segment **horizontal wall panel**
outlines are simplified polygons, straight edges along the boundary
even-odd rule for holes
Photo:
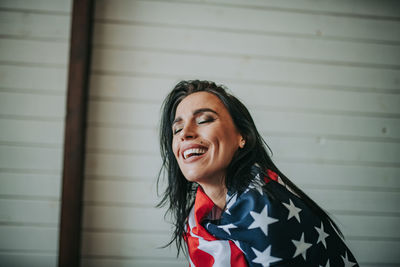
[[[172,53],[153,51],[120,50],[93,48],[93,55],[92,70],[125,73],[128,69],[130,73],[136,73],[181,76],[192,77],[194,78],[207,76],[211,79],[216,76],[226,79],[240,79],[245,80],[293,83],[317,85],[351,87],[360,87],[382,89],[398,89],[398,82],[399,70],[376,69],[361,67],[340,66],[294,62],[284,62],[277,60],[264,60],[257,57],[248,57],[236,58],[221,56],[196,54]],[[214,66],[210,69],[206,66]]]
[[[252,114],[260,131],[267,133],[280,132],[323,134],[330,135],[351,135],[369,137],[379,137],[400,138],[400,125],[398,119],[380,118],[357,116],[352,115],[346,116],[346,111],[342,111],[334,105],[353,111],[372,111],[370,107],[364,104],[354,105],[346,98],[352,95],[356,96],[352,100],[358,103],[357,94],[350,92],[338,92],[310,90],[309,100],[313,94],[321,95],[321,102],[310,100],[306,103],[297,103],[289,97],[283,102],[276,101],[285,99],[285,93],[279,93],[278,89],[272,90],[272,103],[268,97],[257,100],[260,105],[264,103],[264,107],[249,107]],[[146,88],[147,80],[125,79],[100,78],[94,80],[99,86],[93,87],[91,91],[95,96],[117,98],[113,101],[105,101],[91,100],[89,121],[105,123],[109,122],[127,124],[152,126],[157,124],[160,117],[161,98],[170,90],[167,81],[162,89],[163,84],[152,83]],[[378,95],[372,94],[362,94],[361,97],[365,97],[365,101],[375,104],[376,110],[387,105],[384,101],[380,102]],[[127,100],[130,96],[149,101],[160,101],[159,104],[143,104],[137,101],[126,103],[122,102],[123,94]],[[246,103],[250,103],[255,98],[244,93],[246,88],[239,89],[234,86],[233,93],[243,97]],[[392,102],[392,111],[396,112],[400,104],[396,106],[397,96],[391,96],[379,95],[385,99],[394,98],[387,103]],[[329,95],[336,96],[337,102],[327,102]],[[146,120],[138,114],[150,114],[152,119]],[[310,113],[313,109],[318,112]],[[301,109],[308,112],[304,114]],[[297,111],[292,105],[297,106]],[[259,93],[263,92],[261,87]],[[298,90],[303,92],[308,90]],[[324,109],[325,113],[321,114]],[[321,103],[329,103],[324,105]]]
[[[0,222],[10,224],[42,224],[45,226],[58,226],[59,220],[59,208],[60,204],[59,201],[27,200],[16,200],[0,199]]]
[[[25,250],[25,253],[32,251],[38,252],[42,251],[49,252],[56,252],[58,245],[58,229],[55,227],[50,227],[46,228],[40,227],[18,226],[7,226],[3,225],[5,226],[0,227],[0,251],[5,249],[10,250]]]
[[[0,65],[0,74],[2,78],[2,82],[0,88],[13,89],[26,89],[31,90],[34,92],[45,90],[49,91],[56,94],[65,94],[67,73],[65,68],[51,68],[32,66]],[[22,76],[25,79],[21,79]],[[44,76],[47,79],[43,79]]]
[[[308,194],[313,199],[323,208],[327,210],[354,211],[359,211],[367,213],[370,212],[378,212],[399,213],[400,209],[397,204],[400,200],[400,192],[379,192],[359,191],[327,189],[313,189],[303,188],[304,192]]]
[[[389,148],[389,154],[385,155],[386,159],[377,158],[377,155],[363,155],[363,153],[372,153],[374,146],[356,147],[349,153],[341,153],[341,151],[347,151],[349,147],[349,143],[343,142],[332,142],[329,146],[331,149],[320,148],[318,144],[313,145],[312,141],[304,141],[301,146],[295,142],[286,142],[285,146],[276,143],[272,143],[267,140],[275,154],[273,160],[279,164],[285,162],[289,164],[305,162],[322,164],[335,163],[340,169],[342,165],[349,165],[362,166],[374,164],[374,166],[389,167],[394,167],[399,163],[394,161],[399,157],[389,158],[389,155],[395,155],[398,151],[397,147]],[[137,154],[127,153],[119,153],[99,154],[91,153],[87,155],[86,174],[93,175],[131,176],[142,177],[156,177],[157,175],[159,166],[161,166],[161,157],[154,153],[152,156],[142,152]],[[290,145],[295,146],[297,150],[289,154],[286,152]],[[337,149],[340,154],[333,154]],[[308,145],[312,145],[311,149]],[[305,152],[309,149],[309,153]]]
[[[91,73],[90,78],[90,85],[89,96],[92,98],[100,98],[123,99],[128,100],[135,99],[160,103],[160,105],[167,95],[179,81],[179,80],[173,78],[159,77],[148,77],[133,75],[127,75],[121,76]]]
[[[231,32],[224,32],[207,29],[193,29],[143,25],[133,25],[106,23],[98,23],[95,27],[94,38],[94,46],[114,46],[123,49],[136,48],[179,51],[205,54],[210,53],[240,57],[247,56],[273,58],[285,60],[298,60],[322,62],[329,64],[340,64],[344,65],[357,64],[371,64],[371,67],[390,68],[398,66],[400,58],[398,51],[398,46],[388,44],[364,43],[347,42],[342,40],[310,39],[292,36],[273,36],[247,33],[247,34]]]
[[[68,53],[68,43],[50,43],[46,41],[26,40],[0,39],[0,61],[3,61],[17,63],[36,63],[40,65],[43,64],[53,64],[67,67],[66,66]]]
[[[26,12],[18,12],[0,11],[1,22],[0,25],[0,35],[4,35],[22,38],[39,38],[54,39],[54,40],[67,42],[70,29],[70,20],[69,16],[56,14],[38,14]]]
[[[400,136],[400,124],[398,118],[383,118],[368,116],[346,116],[346,114],[332,114],[321,112],[305,113],[292,111],[259,109],[254,108],[250,110],[258,130],[264,135],[276,135],[276,132],[283,136],[283,133],[290,134],[299,134],[316,136],[339,137],[346,138],[346,136],[353,136],[355,140],[363,140],[362,137],[373,138],[378,137],[383,139],[388,138],[389,142],[393,137],[395,143]]]
[[[97,19],[109,19],[157,24],[229,29],[235,31],[249,31],[268,32],[305,35],[313,36],[336,37],[354,39],[363,39],[397,41],[400,39],[400,33],[398,29],[400,22],[397,21],[371,20],[367,18],[360,18],[329,16],[325,16],[317,14],[311,14],[297,13],[259,9],[248,9],[226,6],[222,7],[218,6],[210,6],[199,3],[191,3],[136,1],[119,0],[112,3],[108,1],[97,1],[95,14]],[[236,18],[246,18],[245,20]]]
[[[0,92],[0,114],[5,115],[30,116],[38,116],[50,118],[54,118],[63,119],[65,113],[66,103],[65,96],[61,95],[42,95],[22,93],[16,93]]]
[[[142,155],[116,155],[112,154],[108,155],[102,154],[97,154],[87,153],[85,163],[85,175],[120,176],[127,176],[150,177],[157,177],[159,169],[161,166],[161,157],[159,156],[140,154]]]
[[[83,228],[87,230],[98,230],[104,229],[110,231],[120,232],[143,231],[145,232],[158,231],[170,232],[172,225],[168,223],[168,219],[164,220],[165,209],[161,209],[153,207],[120,207],[96,206],[86,205],[84,212]],[[393,230],[400,222],[400,217],[359,215],[345,215],[332,213],[332,216],[346,236],[352,236],[369,238],[373,237],[384,238],[400,238],[400,233],[394,233]],[[359,224],[361,220],[363,223]]]
[[[322,136],[314,138],[294,137],[263,136],[273,151],[277,151],[277,157],[281,158],[300,159],[311,159],[351,161],[362,161],[379,162],[392,164],[399,163],[400,153],[400,144],[396,143],[368,142],[364,142],[349,140],[333,140]],[[158,146],[157,133],[153,130],[129,130],[107,129],[97,129],[101,132],[96,133],[89,131],[89,136],[92,137],[92,142],[88,143],[89,147],[93,147],[107,149],[112,149],[133,152],[142,152],[157,155],[159,150]],[[118,145],[114,145],[115,140],[119,140]],[[341,152],[346,150],[346,154]]]
[[[400,234],[392,230],[397,228],[400,223],[400,216],[377,216],[355,215],[346,215],[330,214],[338,225],[341,230],[345,236],[354,237],[377,238],[382,239],[386,238],[390,240],[400,238]]]
[[[348,91],[324,90],[316,88],[301,88],[277,86],[230,83],[226,85],[234,95],[246,103],[251,107],[267,107],[270,109],[286,109],[289,111],[301,109],[310,111],[315,110],[334,111],[344,113],[361,112],[383,114],[387,113],[400,115],[400,95],[377,93],[370,93],[360,94],[360,92]],[[111,78],[100,79],[99,81],[94,80],[92,86],[93,95],[100,97],[108,97],[123,101],[129,99],[141,99],[151,101],[157,101],[161,104],[163,99],[174,86],[167,82],[163,85],[159,82],[151,82],[146,85],[135,79],[130,80],[118,77],[115,77],[116,81],[106,81]],[[105,80],[105,85],[99,84]],[[128,84],[121,84],[124,80]]]
[[[311,159],[345,161],[386,163],[399,166],[400,152],[400,143],[365,142],[341,140],[332,140],[323,137],[319,138],[290,138],[274,137],[263,136],[273,151],[276,151],[276,158],[296,159],[313,160]]]
[[[84,192],[84,202],[95,202],[101,204],[107,203],[120,204],[143,205],[149,205],[154,206],[162,199],[157,197],[156,186],[155,179],[147,181],[119,182],[108,181],[104,180],[95,180],[85,181]]]
[[[166,267],[184,267],[188,266],[188,261],[185,259],[176,260],[168,259],[154,259],[150,258],[146,259],[124,258],[120,258],[110,257],[109,259],[102,257],[98,258],[94,257],[87,257],[83,256],[81,262],[81,267],[107,267],[111,266],[116,267],[129,267],[136,266],[157,267],[161,266]]]
[[[252,115],[260,132],[265,135],[277,133],[281,134],[285,132],[293,134],[308,134],[312,135],[343,136],[378,137],[387,138],[400,138],[400,128],[399,119],[395,118],[378,118],[363,116],[345,116],[345,114],[325,114],[321,111],[310,114],[309,112],[304,113],[294,110],[286,112],[284,108],[274,109],[263,109],[255,107],[249,109]],[[161,116],[161,104],[145,103],[136,101],[128,103],[113,101],[102,101],[94,100],[90,102],[88,119],[89,125],[100,123],[102,124],[134,126],[157,127]]]
[[[157,250],[158,253],[154,254],[154,249],[162,245],[168,238],[168,236],[159,234],[153,235],[148,233],[144,234],[134,233],[130,234],[106,233],[85,233],[83,236],[83,257],[96,255],[113,256],[113,258],[124,257],[160,258],[158,257],[173,258],[175,253],[166,249]],[[387,250],[387,247],[398,247],[400,242],[386,241],[358,241],[348,240],[347,242],[352,249],[359,262],[369,261],[374,262],[380,262],[393,263],[397,262],[398,257],[395,249]],[[141,240],[140,244],[135,242],[134,240]]]
[[[71,1],[64,1],[60,0],[56,1],[52,0],[37,0],[33,1],[29,0],[2,0],[0,3],[0,8],[7,8],[27,10],[36,10],[40,12],[53,12],[69,14],[72,8]]]
[[[145,103],[137,103],[133,104],[129,103],[115,103],[107,101],[91,101],[89,105],[88,116],[88,123],[99,123],[110,122],[118,124],[125,124],[138,126],[138,125],[142,126],[153,127],[158,123],[161,113],[159,104]]]
[[[53,171],[58,173],[61,169],[62,165],[62,159],[63,153],[61,148],[48,148],[30,147],[26,147],[8,146],[0,145],[0,168],[26,170],[34,170]]]
[[[1,265],[3,266],[24,267],[28,266],[31,267],[52,267],[57,266],[57,255],[48,253],[47,254],[43,253],[31,253],[27,254],[26,252],[21,253],[16,252],[4,251],[5,252],[0,251],[0,262],[5,265]]]
[[[87,131],[87,148],[95,151],[98,149],[107,149],[129,151],[141,151],[156,154],[159,150],[158,133],[155,128],[151,130],[147,129],[127,129],[109,128],[89,127]],[[114,142],[118,139],[118,143]]]
[[[124,231],[131,232],[129,231],[162,232],[170,232],[172,226],[164,220],[165,207],[163,209],[152,207],[121,207],[115,206],[111,207],[105,206],[98,206],[86,205],[84,209],[83,218],[83,227],[85,230],[94,229],[103,229],[119,231]]]
[[[245,102],[254,106],[280,109],[285,108],[289,110],[315,110],[315,114],[319,111],[335,111],[343,114],[355,112],[377,113],[377,117],[381,113],[400,114],[400,95],[391,94],[369,93],[352,92],[328,90],[310,89],[282,87],[270,86],[243,86],[235,88],[234,94]],[[259,97],[264,95],[266,97]]]
[[[237,5],[246,8],[255,8],[278,9],[287,9],[292,12],[300,12],[305,13],[309,12],[335,14],[339,13],[351,15],[379,16],[388,17],[386,16],[399,17],[400,6],[396,0],[385,0],[377,2],[373,0],[357,0],[351,1],[341,0],[337,0],[333,2],[327,1],[300,0],[292,1],[266,0],[254,0],[250,2],[245,0],[206,0],[202,3],[216,4]],[[196,0],[184,0],[187,2],[199,2]]]
[[[379,188],[394,191],[399,191],[400,187],[400,168],[392,167],[357,166],[345,165],[332,165],[328,164],[281,162],[278,166],[282,172],[294,182],[302,187],[306,188],[310,186],[331,187],[343,186],[353,189],[357,188],[359,189],[374,188],[374,190],[379,190]],[[274,151],[276,156],[280,151]]]
[[[295,182],[305,186],[310,184],[323,185],[325,184],[335,186],[345,185],[349,182],[349,186],[358,187],[377,187],[399,189],[400,185],[400,181],[398,178],[399,172],[399,168],[391,167],[379,168],[371,166],[365,166],[361,165],[357,166],[336,164],[332,165],[327,163],[322,164],[320,163],[288,162],[284,159],[275,159],[279,155],[279,151],[273,150],[275,153],[273,159],[284,173]],[[93,176],[105,176],[112,180],[115,177],[145,177],[149,179],[156,179],[161,162],[159,155],[144,155],[88,154],[86,166],[86,174]]]
[[[0,190],[0,196],[3,195],[18,197],[38,198],[45,198],[54,200],[58,200],[60,196],[61,184],[61,180],[60,175],[53,174],[47,174],[17,173],[12,173],[0,172],[0,181],[1,185]]]
[[[82,238],[83,239],[82,246],[82,257],[98,255],[120,257],[129,257],[133,258],[135,257],[157,259],[157,258],[168,259],[175,259],[176,255],[176,250],[172,248],[168,248],[162,249],[161,247],[169,241],[171,235],[167,234],[155,233],[156,234],[148,233],[99,233],[101,232],[92,233],[84,232]],[[140,242],[136,241],[140,240]]]
[[[368,240],[347,240],[347,242],[360,265],[362,267],[364,262],[378,263],[376,266],[381,266],[379,263],[385,263],[398,264],[399,260],[399,256],[397,252],[400,251],[400,241],[390,241]]]
[[[255,108],[249,110],[260,132],[264,135],[281,135],[285,134],[290,136],[297,135],[308,135],[312,137],[326,136],[326,137],[346,139],[346,135],[362,141],[362,137],[375,138],[381,138],[378,140],[397,141],[400,137],[400,128],[399,119],[393,118],[381,118],[353,116],[348,116],[337,114],[323,114],[313,113],[313,114],[291,111],[284,111],[284,109],[275,110],[271,108],[271,110]],[[162,105],[151,104],[114,102],[108,101],[92,101],[89,114],[89,122],[94,125],[100,123],[108,127],[121,125],[132,127],[136,126],[157,127],[161,116],[160,111]],[[146,113],[146,117],[141,115]],[[101,131],[101,128],[95,130]]]
[[[302,188],[314,187],[315,188],[351,188],[354,190],[371,190],[390,191],[398,191],[400,188],[400,179],[398,178],[400,174],[400,168],[392,167],[356,166],[348,165],[326,164],[294,162],[287,162],[281,160],[277,165],[285,175]],[[87,170],[87,174],[92,178],[98,178],[103,177],[110,181],[120,181],[121,179],[130,181],[139,178],[153,180],[157,175],[160,165],[153,164],[152,170],[157,170],[149,172],[141,172],[142,176],[127,172],[118,172],[118,175],[110,172],[103,176],[98,170]],[[100,154],[95,156],[93,155],[91,159],[93,161],[104,159]],[[150,161],[155,161],[158,157],[150,157],[145,157]],[[137,157],[132,157],[135,162]],[[273,160],[276,161],[274,155]],[[110,159],[113,158],[110,154]]]
[[[22,120],[17,120],[0,118],[0,127],[3,131],[0,131],[0,142],[12,142],[33,143],[37,143],[57,145],[62,145],[62,142],[64,134],[64,125],[62,121],[44,121]]]
[[[305,192],[318,202],[324,208],[328,210],[353,211],[374,212],[387,212],[398,213],[400,210],[397,204],[400,200],[400,192],[386,192],[339,190],[335,189],[319,189],[303,188]],[[99,180],[86,181],[85,188],[85,202],[95,202],[100,205],[103,203],[112,203],[115,205],[150,205],[154,206],[162,199],[156,195],[155,181],[151,181],[145,182],[141,181],[127,182],[114,182]]]

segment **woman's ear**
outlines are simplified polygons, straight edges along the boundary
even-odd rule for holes
[[[241,135],[240,138],[239,146],[242,150],[244,148],[246,141]]]

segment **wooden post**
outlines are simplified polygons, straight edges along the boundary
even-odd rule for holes
[[[82,203],[84,170],[87,100],[89,81],[90,59],[91,49],[93,0],[73,0],[72,23],[71,29],[70,48],[69,68],[67,94],[67,105],[65,131],[64,154],[61,213],[60,223],[59,244],[59,252],[58,267],[64,267],[79,266],[80,262]]]

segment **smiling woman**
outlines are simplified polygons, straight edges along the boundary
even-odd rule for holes
[[[207,81],[181,81],[164,100],[160,131],[161,152],[163,164],[159,180],[164,172],[168,179],[168,184],[162,200],[158,206],[169,205],[168,211],[173,215],[175,228],[173,237],[170,243],[176,242],[179,252],[182,248],[188,253],[190,266],[306,266],[358,266],[354,257],[345,244],[338,228],[328,215],[319,206],[294,184],[275,166],[267,152],[266,145],[259,133],[246,107],[235,97],[227,92],[223,87]]]
[[[222,103],[216,95],[206,92],[196,92],[184,98],[177,108],[172,130],[174,134],[172,146],[175,157],[183,174],[188,181],[198,183],[212,200],[218,206],[222,209],[225,204],[226,189],[223,185],[226,170],[233,157],[234,154],[243,144],[244,139],[237,130],[228,112]]]

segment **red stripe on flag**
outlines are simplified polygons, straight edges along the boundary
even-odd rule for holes
[[[231,267],[248,267],[247,262],[242,251],[232,242],[234,241],[229,241],[230,246],[231,250]]]

